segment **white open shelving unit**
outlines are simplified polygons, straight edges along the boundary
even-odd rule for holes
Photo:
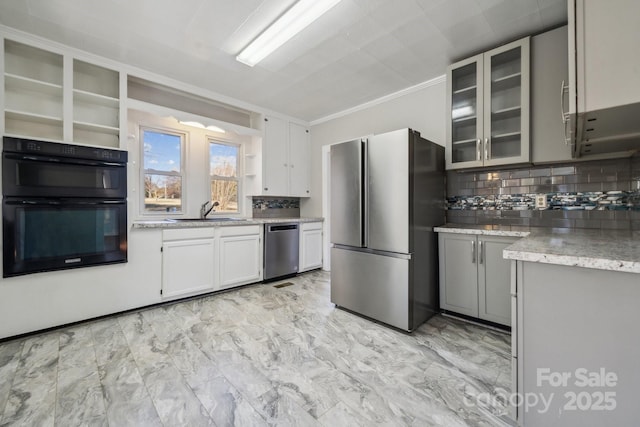
[[[3,108],[4,134],[21,137],[36,138],[116,148],[120,148],[122,96],[122,84],[119,72],[71,57],[69,54],[52,51],[10,39],[5,37],[3,44],[4,103]]]

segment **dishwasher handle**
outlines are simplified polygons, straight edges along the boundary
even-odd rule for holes
[[[293,230],[297,230],[298,228],[298,224],[288,224],[286,225],[272,225],[268,226],[268,232],[275,232]]]

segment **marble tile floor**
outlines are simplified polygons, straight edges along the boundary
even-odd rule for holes
[[[288,426],[490,426],[513,425],[502,399],[486,399],[501,389],[510,390],[510,335],[437,315],[409,336],[335,308],[330,302],[329,273],[317,271],[289,279],[294,285],[275,289],[275,283],[254,285],[231,291],[103,319],[0,343],[0,426],[260,426],[269,425]]]

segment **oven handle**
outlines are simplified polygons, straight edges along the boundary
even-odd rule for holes
[[[24,199],[19,200],[5,200],[5,205],[20,205],[43,206],[58,206],[65,205],[69,206],[82,205],[90,205],[94,206],[101,205],[121,205],[126,204],[126,200],[71,200],[67,199],[61,200],[44,200]]]
[[[46,156],[30,155],[21,155],[10,153],[5,153],[4,157],[8,159],[50,163],[65,164],[70,164],[86,166],[96,166],[119,167],[124,167],[126,163],[109,162],[85,160]]]

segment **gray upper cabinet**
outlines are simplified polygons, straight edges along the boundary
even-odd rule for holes
[[[569,41],[569,82],[570,102],[567,107],[569,123],[568,135],[573,147],[574,158],[586,156],[590,159],[601,157],[621,157],[633,155],[640,147],[640,122],[637,118],[640,114],[640,56],[636,53],[640,44],[640,27],[637,22],[640,14],[640,1],[568,0]]]
[[[570,124],[567,116],[569,105],[568,83],[569,85],[568,40],[567,25],[538,35],[531,38],[531,135],[532,161],[536,163],[549,162],[570,161],[572,157],[569,139]]]
[[[515,242],[519,238],[498,236],[482,236],[448,233],[439,233],[440,301],[440,309],[477,318],[508,326],[511,325],[510,262],[504,259],[502,253],[505,248]]]
[[[522,163],[530,162],[529,114],[530,104],[529,90],[530,82],[530,39],[527,37],[451,65],[447,70],[447,134],[446,161],[447,169],[454,169]]]

